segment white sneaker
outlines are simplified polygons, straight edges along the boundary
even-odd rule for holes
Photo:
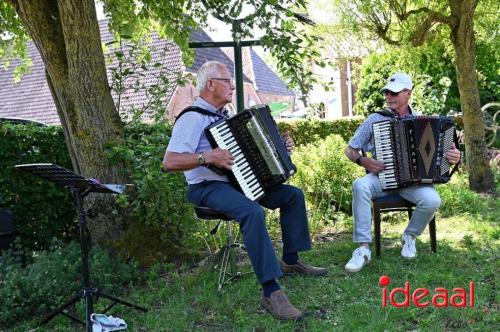
[[[371,260],[371,253],[370,249],[364,247],[360,247],[353,251],[352,257],[349,262],[345,265],[345,270],[348,272],[354,273],[360,271],[364,265],[368,264]]]
[[[416,248],[416,240],[414,236],[405,233],[402,237],[402,249],[401,254],[403,258],[408,259],[413,259],[415,258],[417,253]]]

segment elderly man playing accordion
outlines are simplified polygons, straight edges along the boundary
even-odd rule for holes
[[[311,245],[304,196],[300,189],[286,184],[280,184],[270,189],[259,202],[253,201],[235,188],[229,181],[227,176],[214,173],[208,166],[230,169],[234,164],[234,156],[227,150],[219,148],[212,149],[206,136],[204,129],[212,123],[224,117],[224,106],[232,101],[232,96],[235,86],[228,69],[221,63],[212,60],[204,64],[197,73],[197,87],[200,95],[193,105],[199,110],[183,114],[176,121],[164,159],[164,169],[184,172],[188,185],[188,200],[194,204],[208,207],[224,214],[238,222],[243,236],[243,240],[258,280],[262,286],[261,305],[278,319],[300,319],[304,313],[291,304],[276,279],[287,273],[315,276],[326,275],[327,269],[310,266],[299,259],[298,252],[311,249]],[[265,214],[263,207],[280,210],[280,224],[282,232],[283,248],[283,258],[279,263],[266,227]],[[293,140],[286,136],[285,143],[290,152],[293,147]]]
[[[354,181],[353,186],[353,200],[352,204],[354,223],[353,242],[358,243],[359,247],[355,249],[350,260],[344,267],[347,272],[359,272],[371,259],[371,252],[368,245],[372,242],[371,229],[371,200],[388,194],[382,190],[382,186],[377,174],[384,170],[384,163],[373,157],[365,157],[359,151],[374,152],[373,133],[372,125],[376,122],[385,120],[389,117],[400,118],[412,116],[412,111],[409,105],[409,101],[412,91],[413,85],[411,77],[404,73],[395,73],[389,79],[381,91],[386,99],[387,109],[370,115],[358,128],[345,149],[346,156],[352,161],[365,168],[368,174]],[[422,233],[434,215],[441,203],[440,197],[432,184],[421,184],[392,191],[416,205],[415,210],[402,236],[402,248],[401,255],[406,259],[412,259],[416,257],[416,237]],[[460,152],[453,143],[451,148],[443,155],[451,165],[460,162]]]

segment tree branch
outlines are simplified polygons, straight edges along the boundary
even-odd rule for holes
[[[317,24],[307,16],[303,14],[293,12],[290,10],[285,8],[278,4],[274,4],[273,6],[277,9],[285,12],[290,13],[301,23],[309,25],[314,26]]]
[[[452,26],[454,23],[453,19],[449,16],[444,15],[441,13],[430,9],[426,7],[422,7],[414,10],[411,10],[405,13],[399,20],[404,21],[413,15],[417,15],[421,13],[423,13],[427,15],[428,19],[432,20],[433,22],[437,22]]]
[[[378,13],[374,11],[367,16],[368,20],[368,24],[366,24],[366,28],[376,33],[377,37],[378,36],[390,45],[399,46],[400,42],[389,37],[388,33],[391,23],[390,15],[383,12]]]
[[[410,36],[410,39],[413,46],[418,46],[422,45],[425,41],[428,35],[428,34],[435,22],[431,19],[430,18],[426,18],[419,27],[419,28],[414,31],[413,32]]]
[[[451,16],[447,16],[437,11],[431,9],[427,7],[423,7],[406,11],[407,0],[402,2],[393,0],[388,0],[389,6],[399,21],[402,23],[415,16],[424,15],[425,19],[415,29],[411,34],[410,39],[413,46],[418,46],[424,43],[433,26],[438,23],[445,24],[453,28],[456,24],[456,19]],[[392,39],[389,35],[389,30],[392,22],[389,14],[383,11],[379,12],[374,11],[367,15],[368,22],[367,27],[369,30],[373,31],[382,39],[390,45],[400,45],[399,41]],[[479,0],[473,0],[477,2]]]
[[[414,15],[417,15],[422,13],[427,16],[424,20],[418,27],[410,36],[410,39],[413,46],[419,46],[423,44],[428,36],[429,33],[434,25],[438,23],[447,24],[451,29],[455,24],[455,19],[450,16],[443,15],[442,13],[432,10],[426,7],[423,7],[418,9],[408,11],[408,12],[400,18],[402,22]]]

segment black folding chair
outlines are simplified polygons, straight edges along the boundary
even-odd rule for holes
[[[386,196],[372,199],[372,210],[376,248],[376,254],[379,259],[381,256],[381,214],[385,212],[402,212],[406,211],[408,214],[408,220],[410,220],[412,215],[415,204],[408,201],[397,194],[390,194]],[[436,236],[435,215],[429,224],[429,230],[431,241],[431,248],[434,253],[437,251]],[[362,156],[366,157],[366,153],[362,150],[361,152]]]
[[[238,271],[236,260],[237,249],[244,249],[243,245],[235,240],[233,233],[233,224],[234,220],[227,216],[215,210],[208,207],[194,206],[197,219],[208,220],[218,220],[218,222],[214,228],[210,232],[210,234],[215,235],[222,222],[224,223],[226,228],[226,240],[222,250],[220,261],[214,266],[219,272],[219,276],[217,286],[217,294],[219,295],[224,285],[231,281],[236,280],[244,274]]]
[[[409,220],[411,218],[415,204],[408,201],[402,197],[396,194],[391,194],[386,196],[372,199],[372,208],[374,227],[376,250],[376,254],[379,259],[381,256],[381,213],[388,212],[407,211]],[[429,230],[431,242],[431,249],[435,254],[437,250],[436,239],[436,234],[435,215],[429,224]]]

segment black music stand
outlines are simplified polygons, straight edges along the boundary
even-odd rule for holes
[[[44,319],[40,324],[46,324],[58,314],[61,314],[76,322],[86,326],[86,332],[92,332],[92,326],[90,317],[93,312],[93,297],[97,298],[102,297],[114,301],[104,311],[104,313],[118,303],[146,312],[145,308],[138,306],[102,292],[90,284],[87,241],[86,214],[83,208],[83,198],[90,193],[111,193],[115,194],[123,192],[125,185],[117,185],[101,184],[97,181],[92,179],[87,179],[82,176],[55,164],[43,163],[39,164],[32,164],[16,165],[15,168],[30,172],[45,179],[65,187],[70,190],[75,198],[76,202],[80,240],[82,266],[83,288],[67,302]],[[64,311],[68,307],[84,297],[85,299],[85,322]]]

